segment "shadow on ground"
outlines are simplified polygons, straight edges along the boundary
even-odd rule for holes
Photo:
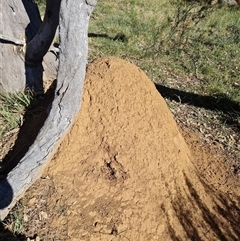
[[[223,95],[209,96],[205,96],[176,89],[157,84],[155,84],[156,87],[160,94],[165,98],[169,99],[169,100],[202,108],[214,111],[218,111],[219,113],[220,118],[224,124],[238,126],[237,120],[240,116],[240,104],[231,100],[225,96]]]
[[[92,33],[88,33],[88,37],[91,38],[103,38],[108,39],[114,41],[116,41],[124,43],[128,41],[127,36],[125,34],[121,33],[116,34],[114,37],[112,37],[107,34],[100,34]]]
[[[185,174],[185,183],[187,188],[184,192],[179,192],[176,197],[171,204],[177,218],[184,230],[187,240],[193,240],[197,241],[210,240],[214,237],[216,238],[213,240],[230,241],[238,241],[240,236],[240,232],[239,225],[240,222],[239,201],[238,199],[235,200],[230,198],[230,195],[222,194],[219,192],[213,192],[207,184],[203,183],[203,184],[210,195],[209,196],[211,201],[214,205],[214,210],[209,209],[207,203],[203,202],[202,198],[189,179]],[[175,241],[183,241],[183,239],[179,237],[173,227],[170,223],[168,217],[168,230],[172,240]],[[163,206],[162,208],[165,213],[167,213]]]
[[[16,235],[11,232],[6,228],[5,229],[4,223],[0,222],[0,241],[27,241],[27,238],[23,235],[18,234],[20,235]]]
[[[4,179],[8,174],[19,162],[24,156],[36,138],[46,119],[49,111],[48,107],[49,109],[54,98],[54,93],[56,82],[55,80],[51,86],[45,94],[37,97],[26,111],[24,117],[24,123],[20,130],[16,141],[13,149],[9,151],[0,164],[0,181]]]

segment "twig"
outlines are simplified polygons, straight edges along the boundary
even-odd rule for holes
[[[25,40],[18,39],[14,37],[4,35],[0,34],[0,41],[3,40],[1,41],[5,41],[9,43],[12,43],[16,45],[24,46],[26,42],[25,41]]]

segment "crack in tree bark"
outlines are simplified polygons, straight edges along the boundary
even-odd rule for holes
[[[26,44],[25,40],[18,39],[14,37],[10,36],[5,36],[7,35],[0,34],[0,42],[4,43],[4,42],[17,45],[24,46]]]

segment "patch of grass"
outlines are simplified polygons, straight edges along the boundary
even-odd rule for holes
[[[46,3],[46,0],[34,0],[37,5],[38,5],[39,11],[41,16],[44,16]]]
[[[177,74],[181,74],[192,75],[196,78],[202,80],[202,92],[210,95],[223,94],[236,101],[240,101],[240,92],[239,88],[235,88],[235,84],[239,81],[239,75],[240,73],[238,57],[240,53],[239,49],[240,45],[239,38],[240,25],[239,16],[239,10],[236,8],[230,8],[207,5],[202,5],[195,3],[184,5],[177,3],[177,10],[175,14],[176,18],[172,22],[173,26],[168,35],[168,43],[163,41],[163,48],[159,48],[159,52],[164,56],[164,48],[168,49],[169,62],[175,62],[174,66],[171,70]]]
[[[218,4],[213,5],[210,1],[173,0],[169,1],[160,1],[152,0],[148,1],[132,0],[106,1],[100,0],[93,13],[90,23],[89,33],[94,33],[96,37],[91,37],[89,41],[90,50],[89,55],[90,60],[97,57],[112,55],[127,59],[141,67],[149,76],[153,81],[167,85],[171,85],[174,81],[172,76],[180,78],[183,83],[183,87],[185,91],[194,92],[205,95],[225,95],[229,98],[235,101],[240,101],[240,94],[239,81],[240,71],[239,67],[240,45],[239,37],[240,35],[240,25],[239,10],[238,6],[230,7],[226,5]],[[184,85],[184,81],[189,78],[192,79],[192,85]],[[116,36],[124,36],[121,40]],[[179,83],[176,87],[180,88]]]
[[[17,235],[22,233],[24,230],[24,208],[20,201],[12,212],[11,212],[5,220],[4,222],[1,222],[5,229],[10,231],[13,235]]]
[[[26,91],[24,92],[16,93],[12,93],[0,92],[0,139],[8,132],[17,127],[21,126],[23,121],[23,117],[26,109],[30,104],[32,99],[33,99],[33,93],[30,91]]]

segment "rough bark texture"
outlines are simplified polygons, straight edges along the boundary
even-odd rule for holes
[[[91,13],[97,1],[83,0],[80,1],[71,0],[67,1],[62,1],[60,11],[60,38],[61,38],[59,67],[57,84],[55,96],[50,113],[43,127],[40,131],[34,143],[19,164],[11,171],[6,179],[0,183],[0,219],[4,219],[10,210],[14,205],[22,196],[27,189],[41,174],[44,168],[73,122],[76,115],[80,108],[82,94],[82,90],[85,76],[88,48],[88,24]]]
[[[0,89],[3,89],[7,91],[17,91],[22,90],[25,86],[25,79],[24,56],[24,51],[23,46],[12,45],[12,43],[2,39],[0,41],[0,54],[1,58],[0,71]],[[25,41],[25,29],[29,23],[29,19],[23,3],[20,1],[11,0],[9,1],[1,1],[0,8],[1,17],[1,21],[0,34],[13,38],[23,40]],[[30,14],[34,18],[33,22],[37,24],[28,27],[29,33],[35,35],[37,30],[41,23],[40,17],[38,12],[35,11],[38,9],[32,9]]]
[[[26,40],[30,42],[37,33],[42,23],[37,6],[32,0],[10,0],[8,1],[1,1],[0,8],[0,20],[1,18],[0,30],[0,89],[11,92],[15,92],[23,90],[26,86],[27,78],[31,76],[26,69],[25,60],[25,56],[26,50],[25,46]],[[43,68],[41,65],[41,76],[37,76],[42,82],[42,77],[48,79],[50,73],[56,76],[56,70],[58,63],[55,59],[53,53],[48,52],[48,54],[44,57]],[[44,74],[43,72],[48,65],[47,71]],[[49,68],[51,68],[49,72]]]

